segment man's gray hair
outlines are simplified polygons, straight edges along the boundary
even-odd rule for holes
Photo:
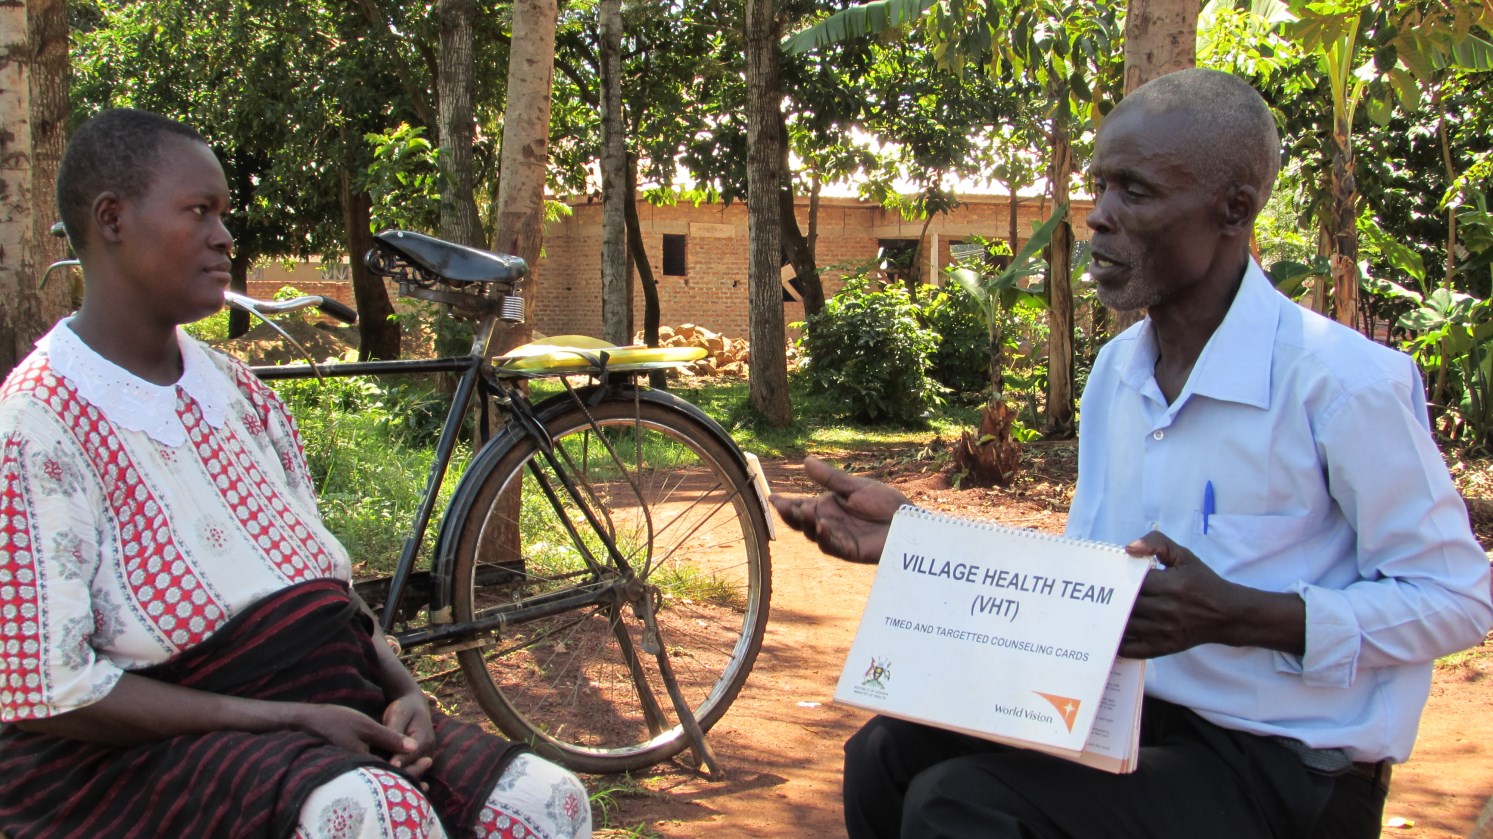
[[[1190,121],[1190,135],[1180,138],[1194,153],[1191,161],[1199,175],[1217,186],[1252,184],[1260,191],[1262,205],[1268,198],[1280,167],[1281,145],[1275,120],[1266,102],[1249,83],[1228,73],[1200,68],[1191,68],[1161,76],[1139,87],[1120,102],[1110,116],[1138,108],[1142,113],[1159,114],[1179,109],[1192,111],[1198,118]]]

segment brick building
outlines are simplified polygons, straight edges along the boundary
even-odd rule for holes
[[[638,211],[649,260],[659,285],[662,324],[694,323],[734,337],[747,337],[749,304],[747,281],[749,252],[745,203],[661,206],[640,202]],[[1008,238],[1008,199],[1004,196],[963,196],[959,208],[933,219],[924,232],[924,221],[906,221],[897,213],[853,198],[824,198],[820,202],[816,255],[829,296],[839,287],[838,278],[861,267],[878,265],[888,255],[912,250],[923,236],[920,275],[930,279],[953,260],[950,248],[974,237]],[[542,334],[601,334],[600,290],[601,203],[582,200],[574,203],[572,216],[545,228],[544,255],[533,273],[538,283],[527,286],[535,329]],[[263,266],[251,275],[250,294],[266,297],[285,284],[352,302],[346,264],[317,267],[303,265],[288,274],[278,265]],[[1019,199],[1017,228],[1024,234],[1046,218],[1050,207],[1041,197]],[[803,307],[787,281],[793,272],[785,267],[785,322],[803,320]],[[1089,203],[1075,200],[1072,212],[1077,236],[1086,238],[1089,230],[1081,223]],[[643,305],[641,289],[634,283],[634,328],[641,329]],[[798,208],[800,227],[807,230],[808,200],[801,199]]]
[[[660,287],[661,324],[696,323],[734,337],[747,337],[749,308],[747,282],[749,255],[746,206],[740,201],[732,204],[655,206],[640,202],[638,212],[650,263]],[[935,217],[924,235],[924,221],[905,221],[898,213],[852,198],[825,198],[820,202],[816,254],[828,295],[838,288],[837,278],[858,267],[878,264],[885,254],[912,249],[923,234],[921,277],[932,279],[951,261],[950,246],[968,241],[971,236],[1005,239],[1008,235],[1008,198],[988,195],[962,197],[960,206],[946,215]],[[601,204],[584,202],[573,205],[574,215],[545,229],[545,255],[536,271],[540,284],[533,296],[536,329],[547,334],[599,334],[601,329],[600,296]],[[1047,217],[1050,208],[1042,198],[1030,197],[1019,201],[1017,227],[1024,234]],[[803,320],[803,308],[792,288],[785,288],[785,322]],[[1088,237],[1081,220],[1088,203],[1073,202],[1078,236]],[[636,327],[641,328],[642,292],[634,287],[634,316]],[[808,202],[802,198],[797,209],[801,229],[807,230]],[[792,277],[792,269],[784,268],[785,279]]]

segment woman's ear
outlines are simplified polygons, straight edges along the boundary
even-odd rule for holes
[[[1243,184],[1230,187],[1223,197],[1221,209],[1222,223],[1225,234],[1249,236],[1253,228],[1253,223],[1261,208],[1261,196],[1259,190],[1252,185]]]
[[[114,244],[122,240],[121,221],[124,202],[116,192],[106,191],[99,194],[93,202],[91,218],[98,231],[101,241]]]

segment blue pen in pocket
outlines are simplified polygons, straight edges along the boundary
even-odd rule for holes
[[[1215,511],[1215,497],[1214,488],[1212,482],[1208,480],[1205,484],[1202,506],[1203,526],[1203,532],[1206,536],[1209,530],[1209,518]]]

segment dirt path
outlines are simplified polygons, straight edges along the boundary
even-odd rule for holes
[[[638,775],[615,795],[609,823],[623,827],[641,824],[661,836],[755,839],[766,836],[844,837],[839,796],[842,742],[869,716],[864,712],[833,704],[830,698],[876,568],[830,560],[796,535],[782,532],[773,546],[773,608],[762,652],[743,693],[708,738],[727,775],[723,781],[710,781],[678,764],[667,764]],[[1384,836],[1430,839],[1463,839],[1493,786],[1493,659],[1485,658],[1464,668],[1438,670],[1414,759],[1397,770],[1385,815],[1413,821],[1414,827],[1385,829]],[[907,478],[897,482],[919,504],[1059,531],[1064,517],[1040,483],[1025,497],[1001,497],[981,491],[952,492],[940,479]],[[790,493],[810,491],[797,463],[766,463],[773,490]]]

